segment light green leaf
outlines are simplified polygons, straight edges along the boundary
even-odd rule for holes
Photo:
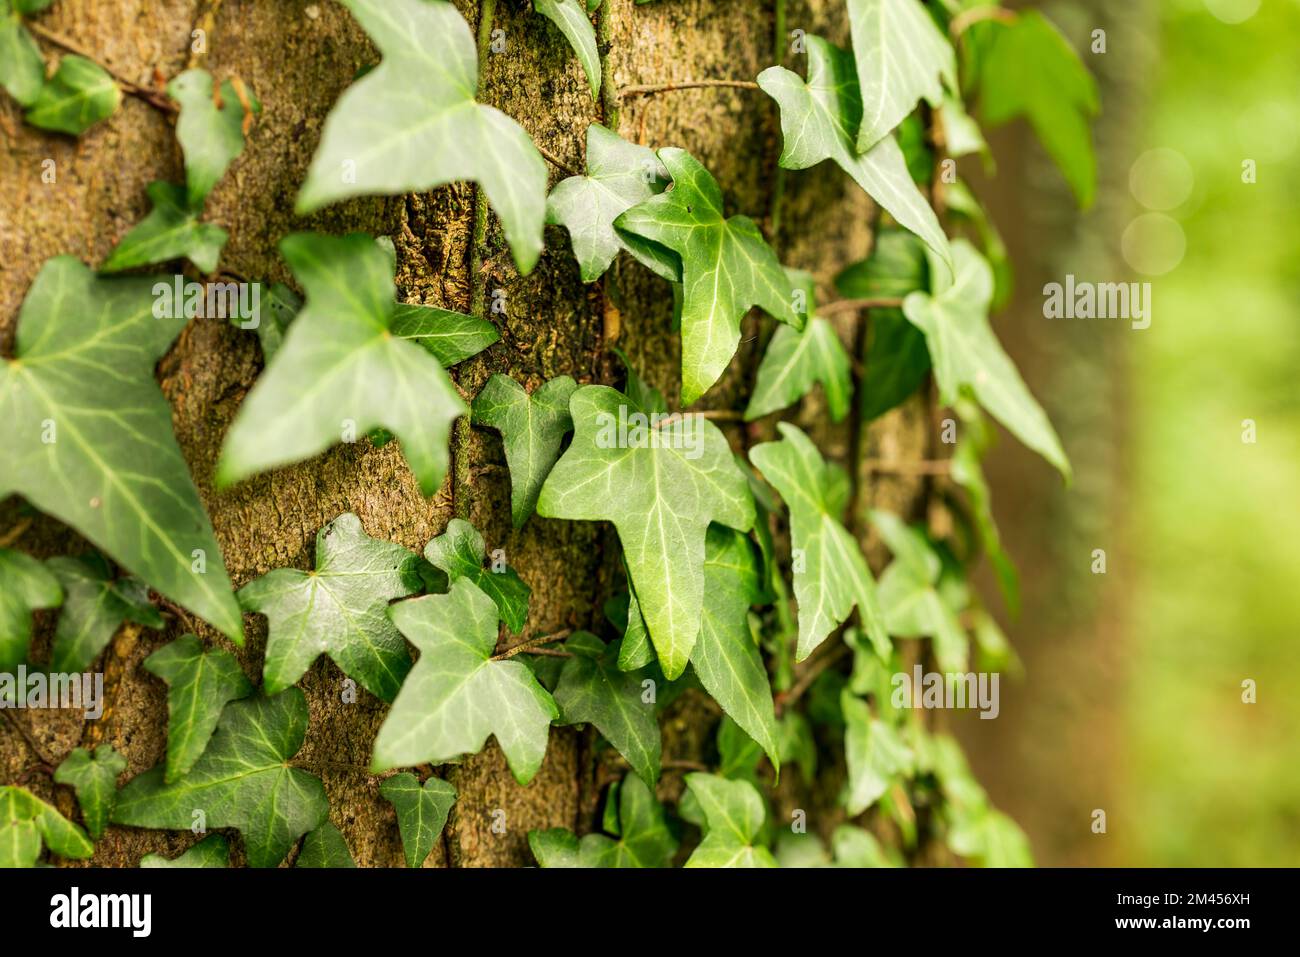
[[[624,571],[627,576],[628,588],[627,617],[624,625],[619,655],[619,669],[625,671],[633,671],[645,667],[655,660],[655,651],[648,634],[643,616],[629,575],[624,564]]]
[[[393,336],[418,343],[431,353],[444,368],[449,368],[477,354],[500,339],[499,334],[492,323],[475,317],[440,308],[416,304],[397,304],[390,327]]]
[[[236,660],[227,652],[217,649],[205,653],[200,639],[191,634],[186,634],[151,654],[143,663],[145,669],[163,679],[169,686],[168,699],[169,721],[165,780],[169,785],[187,774],[203,754],[228,702],[249,695],[253,689]]]
[[[856,817],[880,799],[895,782],[914,773],[915,756],[893,726],[872,716],[867,702],[845,690],[841,696],[841,706],[846,723],[845,738],[845,753],[848,776],[843,802],[850,817]]]
[[[971,859],[981,866],[992,868],[1033,867],[1033,858],[1028,839],[1024,833],[1009,816],[993,809],[987,809],[967,819],[961,821],[949,831],[947,844],[954,853]]]
[[[229,868],[229,848],[227,840],[223,835],[214,833],[209,835],[192,846],[179,856],[172,859],[165,858],[158,854],[147,854],[141,860],[139,866],[143,868]]]
[[[725,437],[713,423],[693,415],[650,426],[643,410],[621,393],[601,385],[576,389],[569,404],[576,431],[572,443],[549,476],[539,497],[538,512],[543,517],[613,522],[623,547],[624,557],[640,609],[666,678],[671,681],[682,675],[698,636],[703,612],[705,539],[709,523],[715,521],[743,531],[754,522],[754,508],[745,473],[738,467]],[[627,427],[620,437],[620,419]]]
[[[652,787],[659,777],[661,752],[661,734],[656,718],[654,703],[643,701],[640,675],[619,670],[617,664],[619,648],[616,642],[607,647],[599,638],[586,632],[577,632],[565,642],[564,648],[574,656],[566,660],[554,696],[563,724],[591,723],[625,759],[646,784]]]
[[[64,818],[57,810],[22,787],[3,785],[0,789],[0,868],[29,868],[35,866],[43,845],[58,856],[71,859],[86,859],[93,855],[93,845],[81,828]]]
[[[599,93],[601,81],[601,66],[594,27],[587,15],[585,3],[580,0],[533,0],[534,10],[551,20],[561,31],[577,55],[588,80],[593,96]]]
[[[295,868],[340,869],[353,869],[357,866],[342,834],[333,824],[327,821],[319,827],[307,834],[295,863]]]
[[[843,472],[825,463],[813,442],[800,430],[787,422],[778,424],[784,441],[760,444],[751,449],[750,459],[785,501],[790,512],[794,592],[798,607],[799,633],[795,660],[804,660],[857,605],[860,619],[882,659],[888,655],[889,645],[870,572],[856,540],[839,521],[847,502]]]
[[[619,251],[628,247],[615,230],[614,221],[622,212],[664,190],[669,176],[652,149],[628,142],[599,124],[591,124],[587,131],[587,175],[568,177],[552,188],[547,201],[547,224],[564,226],[568,230],[583,282],[593,282],[607,270]],[[666,267],[650,264],[658,272]]]
[[[445,825],[451,808],[457,797],[456,789],[450,784],[436,777],[429,777],[422,787],[414,774],[404,772],[385,779],[380,786],[380,794],[395,807],[399,829],[408,867],[415,868],[423,865]]]
[[[788,711],[781,716],[778,723],[777,734],[778,753],[782,762],[792,763],[798,766],[805,786],[811,786],[817,770],[817,746],[808,719],[798,711]]]
[[[957,83],[954,50],[923,4],[917,0],[848,0],[849,20],[863,110],[855,147],[864,153],[885,137],[924,99],[932,106],[940,106],[944,84],[953,87]]]
[[[559,716],[554,702],[522,661],[491,659],[497,638],[498,611],[492,600],[465,577],[452,582],[449,593],[412,599],[393,605],[388,612],[401,631],[420,650],[420,658],[408,676],[374,743],[373,770],[450,762],[482,750],[488,736],[494,734],[518,783],[527,784],[538,771],[545,756],[550,721]]]
[[[767,673],[748,624],[749,608],[761,598],[760,571],[752,547],[744,534],[714,523],[708,527],[704,565],[705,601],[699,637],[691,654],[691,662],[702,685],[737,725],[765,751],[776,768],[780,766],[773,701]]]
[[[444,533],[429,542],[423,552],[426,560],[446,573],[451,583],[463,578],[472,582],[496,604],[501,618],[515,635],[523,631],[527,618],[530,589],[510,566],[498,563],[494,555],[492,567],[484,568],[486,548],[482,535],[470,524],[460,519],[451,519]]]
[[[767,848],[754,845],[765,818],[763,799],[753,785],[745,781],[734,781],[705,773],[691,773],[684,777],[690,792],[698,802],[705,819],[705,831],[703,839],[687,861],[684,867],[776,867],[776,862]]]
[[[618,803],[616,838],[601,834],[587,834],[580,840],[571,832],[561,828],[530,832],[528,838],[530,847],[539,864],[545,868],[663,868],[669,866],[678,844],[667,826],[663,809],[650,789],[636,776],[629,773],[617,787],[611,787],[611,801],[616,790]]]
[[[100,273],[112,273],[140,266],[167,262],[184,257],[189,259],[203,274],[213,274],[217,269],[220,253],[228,238],[227,231],[217,226],[199,221],[199,213],[187,205],[185,188],[156,180],[146,189],[154,209],[123,237],[100,268]]]
[[[687,152],[679,149],[663,149],[657,154],[673,181],[673,188],[628,209],[615,220],[615,228],[625,241],[631,236],[670,250],[680,256],[683,299],[681,325],[683,365],[682,404],[691,405],[718,380],[734,355],[740,339],[740,322],[751,307],[759,306],[781,321],[802,329],[804,319],[792,308],[793,289],[783,267],[752,221],[745,216],[724,217],[722,192],[713,176]]]
[[[344,513],[316,533],[315,571],[307,572],[291,568],[278,568],[242,587],[237,595],[244,610],[267,615],[268,633],[263,672],[265,693],[272,695],[296,683],[320,654],[327,654],[342,670],[383,701],[392,702],[411,664],[405,642],[387,616],[388,602],[419,592],[421,584],[416,565],[418,556],[399,545],[367,536],[357,515]]]
[[[272,698],[259,696],[227,705],[209,746],[189,772],[174,783],[164,783],[162,767],[156,767],[131,780],[119,793],[112,819],[117,824],[151,828],[188,829],[194,824],[194,812],[202,811],[208,828],[235,828],[242,832],[250,866],[269,867],[279,864],[296,841],[303,835],[327,822],[328,804],[322,784],[317,778],[288,764],[302,746],[310,715],[302,692],[294,687]]]
[[[246,113],[261,114],[261,103],[251,91],[241,85],[248,106],[247,111],[234,82],[227,80],[220,86],[220,105],[213,98],[214,83],[211,75],[203,69],[190,69],[175,77],[167,86],[167,93],[180,104],[180,110],[176,125],[176,135],[184,154],[187,181],[186,204],[192,210],[200,210],[209,193],[244,147],[243,129]]]
[[[988,310],[993,291],[993,277],[988,263],[966,240],[953,242],[955,279],[951,279],[941,270],[931,269],[931,293],[915,292],[908,295],[903,304],[905,316],[925,334],[943,405],[954,405],[963,394],[971,393],[981,406],[1029,447],[1045,457],[1069,480],[1071,469],[1054,429],[999,343],[989,323]]]
[[[582,868],[579,838],[572,832],[564,828],[551,828],[543,830],[531,830],[528,835],[529,847],[539,865],[544,868]]]
[[[448,437],[452,421],[468,410],[442,366],[427,351],[391,334],[396,311],[393,262],[371,238],[357,233],[340,239],[302,232],[283,239],[280,249],[307,294],[307,304],[291,325],[282,346],[245,401],[226,436],[216,477],[223,486],[258,472],[310,458],[339,442],[382,427],[396,435],[426,497],[441,487],[448,463]]]
[[[184,318],[156,318],[151,279],[99,279],[74,258],[60,257],[47,262],[32,285],[19,315],[16,358],[0,365],[0,447],[5,448],[6,466],[0,473],[0,498],[19,493],[37,508],[76,528],[82,535],[161,594],[199,614],[232,639],[242,641],[242,622],[211,527],[171,429],[171,410],[153,378],[154,366],[186,323]]]
[[[851,825],[839,825],[832,834],[832,847],[835,865],[840,867],[863,868],[881,868],[898,866],[897,862],[891,859],[874,835],[863,828]]]
[[[101,66],[79,55],[67,54],[62,59],[54,76],[45,82],[36,96],[27,106],[26,121],[37,127],[79,136],[90,127],[114,114],[121,100],[122,93],[115,81]]]
[[[76,794],[86,828],[92,838],[97,840],[103,833],[116,800],[116,780],[128,767],[125,758],[118,754],[111,745],[104,744],[97,747],[93,753],[84,748],[75,748],[56,769],[54,778],[57,783],[72,786]]]
[[[477,181],[500,218],[520,272],[530,273],[540,254],[546,206],[547,167],[525,131],[512,119],[494,108],[475,103],[478,64],[474,37],[455,6],[442,0],[341,0],[384,55],[382,63],[345,90],[326,121],[320,144],[296,203],[300,215],[340,199],[358,195],[415,193],[460,180]]]
[[[57,607],[64,601],[63,589],[58,579],[47,566],[23,553],[0,547],[0,672],[12,672],[26,660],[33,628],[32,614],[34,610]]]
[[[44,63],[39,47],[29,31],[25,27],[19,14],[11,5],[11,0],[0,0],[0,85],[22,106],[30,106],[37,98],[44,82]],[[22,5],[18,3],[18,10],[22,10]]]
[[[495,374],[488,381],[472,404],[473,422],[495,428],[501,433],[511,478],[512,519],[515,528],[521,528],[533,512],[543,483],[558,458],[562,439],[573,428],[569,410],[569,400],[577,385],[570,376],[561,376],[547,381],[530,396],[522,386],[508,376]]]
[[[992,509],[991,493],[980,462],[995,440],[995,433],[986,420],[972,404],[968,409],[959,403],[958,410],[963,419],[964,426],[953,453],[950,468],[950,479],[966,491],[980,544],[992,567],[1007,605],[1013,616],[1019,612],[1019,582],[1016,567],[1003,547]]]
[[[114,580],[107,565],[99,555],[83,558],[59,557],[48,560],[47,566],[59,579],[66,597],[56,630],[50,665],[51,672],[74,673],[84,671],[106,646],[122,623],[129,621],[154,629],[162,629],[165,623],[157,609],[150,603],[147,586],[137,578],[130,577]]]
[[[950,259],[949,245],[936,216],[910,177],[902,151],[892,136],[886,136],[866,153],[857,153],[854,134],[863,111],[851,54],[811,34],[808,38],[809,76],[807,83],[784,67],[770,67],[758,76],[759,85],[780,104],[784,147],[779,164],[786,169],[807,169],[830,158],[900,224],[915,233],[947,263]]]

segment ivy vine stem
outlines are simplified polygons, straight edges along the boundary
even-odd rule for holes
[[[949,32],[954,38],[958,37],[972,25],[977,22],[993,20],[1006,24],[1015,22],[1017,15],[1015,11],[996,6],[983,6],[966,10],[953,17],[949,24]]]
[[[36,22],[29,21],[24,24],[34,33],[51,43],[69,52],[83,57],[94,62],[107,72],[125,93],[136,97],[167,114],[178,114],[179,106],[167,96],[164,92],[140,85],[130,80],[82,46],[69,38]]]
[[[761,89],[756,82],[739,80],[691,80],[654,84],[632,85],[621,88],[618,92],[619,99],[627,99],[635,97],[656,95],[661,93],[703,88],[729,88],[757,90]]]
[[[564,161],[539,144],[535,143],[538,152],[549,162],[562,172],[570,176],[580,175],[575,169],[570,166]]]
[[[568,628],[552,634],[537,636],[519,642],[492,656],[491,660],[497,661],[510,659],[521,653],[534,653],[548,650],[539,648],[539,646],[560,641],[572,634],[573,628]],[[571,653],[563,652],[562,656],[569,657]]]
[[[0,548],[9,547],[21,538],[31,526],[32,522],[32,518],[25,518],[12,527],[2,536],[0,536]]]
[[[841,312],[852,312],[880,308],[901,308],[903,302],[902,298],[886,297],[876,298],[845,299],[817,306],[817,314],[823,317]]]

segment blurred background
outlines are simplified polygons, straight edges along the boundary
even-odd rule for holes
[[[954,724],[991,796],[1027,830],[1039,865],[1300,865],[1300,202],[1300,0],[1077,0],[1040,5],[1070,39],[1098,80],[1102,110],[1094,130],[1099,180],[1096,204],[1081,215],[1060,175],[1022,122],[991,133],[997,171],[987,176],[976,161],[962,168],[1000,226],[1016,271],[1016,296],[994,325],[1059,430],[1078,474],[1068,490],[1041,460],[1006,438],[989,461],[995,513],[1021,573],[1024,608],[1016,621],[1000,615],[1026,667],[1023,680],[1003,683],[1001,720],[961,719]],[[1145,331],[1115,319],[1048,320],[1043,317],[1043,285],[1071,275],[1092,282],[1150,281],[1153,319]],[[1105,53],[1092,52],[1097,29],[1105,30]],[[1105,833],[1093,833],[1096,810],[1105,811]],[[1247,681],[1255,683],[1256,703],[1242,701]],[[982,592],[997,594],[990,575]]]

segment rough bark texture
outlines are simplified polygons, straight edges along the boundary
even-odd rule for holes
[[[532,276],[517,276],[494,218],[489,218],[482,248],[475,250],[477,191],[466,183],[423,195],[355,200],[300,219],[291,210],[327,113],[356,72],[378,56],[343,7],[325,0],[59,0],[39,22],[89,50],[124,77],[150,84],[197,63],[221,79],[238,74],[265,104],[245,152],[209,199],[206,217],[230,230],[221,266],[243,278],[293,282],[276,250],[281,236],[301,229],[391,235],[397,245],[399,297],[467,312],[503,290],[505,314],[491,313],[502,341],[454,371],[460,390],[471,398],[493,372],[510,373],[531,388],[557,374],[618,385],[622,370],[609,349],[617,340],[648,379],[676,400],[680,372],[669,285],[624,259],[598,284],[582,285],[564,230],[548,227],[545,253]],[[397,445],[340,445],[317,459],[214,493],[210,480],[222,437],[263,363],[255,336],[212,320],[194,320],[158,368],[159,381],[173,406],[175,430],[208,508],[235,587],[278,566],[310,567],[315,532],[344,510],[356,512],[368,532],[419,550],[455,514],[470,519],[533,587],[529,633],[600,625],[603,599],[622,588],[616,536],[605,525],[532,519],[518,534],[510,529],[508,480],[499,438],[461,422],[454,435],[452,475],[433,499],[423,499]],[[775,60],[775,3],[690,0],[635,6],[632,0],[609,0],[598,16],[610,91],[594,102],[575,58],[555,28],[522,0],[498,0],[493,21],[507,45],[481,65],[481,98],[517,118],[548,152],[580,170],[587,124],[608,120],[629,140],[688,148],[717,176],[731,209],[769,224],[780,142],[775,105],[757,90],[702,89],[618,101],[624,85],[704,78],[750,79]],[[182,181],[180,154],[168,116],[130,96],[116,115],[77,141],[31,129],[7,98],[0,109],[6,147],[0,154],[0,349],[11,349],[19,304],[42,262],[67,252],[95,265],[146,211],[145,186],[155,179]],[[555,825],[589,831],[609,767],[598,768],[591,732],[555,728],[544,767],[528,788],[516,786],[495,743],[457,767],[439,768],[461,795],[430,865],[528,865],[527,830]],[[313,723],[298,762],[324,778],[332,817],[361,865],[399,865],[402,857],[393,812],[364,768],[386,707],[363,693],[355,705],[341,702],[342,673],[322,658],[303,680]],[[236,650],[203,624],[174,619],[166,632],[124,630],[103,657],[112,709],[97,723],[68,712],[17,715],[55,763],[79,742],[108,741],[129,759],[128,777],[159,763],[165,747],[165,688],[139,664],[151,652],[188,629],[235,651],[251,676],[259,676],[266,620],[250,616],[246,648]],[[813,171],[785,174],[777,252],[824,280],[870,250],[871,201],[827,163]],[[709,761],[718,712],[702,695],[686,694],[664,718],[665,761]],[[920,458],[931,442],[924,403],[918,398],[867,429],[865,455]],[[188,833],[111,828],[98,845],[93,865],[133,865],[147,852],[177,853],[194,840]],[[742,408],[770,321],[751,316],[738,358],[701,406]],[[846,39],[841,2],[790,2],[786,26]],[[41,558],[80,550],[83,543],[56,522],[38,516],[17,546]],[[830,456],[847,461],[852,427],[831,427],[817,395],[806,402],[800,419]],[[881,478],[860,500],[916,515],[924,489],[920,479]],[[815,828],[834,824],[834,772],[811,794],[797,794],[790,774],[781,801],[807,808]],[[0,781],[13,782],[35,760],[9,724],[0,724]],[[725,426],[738,449],[773,434],[767,423]],[[71,794],[35,773],[29,784],[73,815]],[[54,615],[41,613],[32,659],[45,661]],[[0,531],[19,522],[22,503],[0,503]],[[680,773],[669,770],[660,788],[666,798],[680,791]],[[206,54],[190,54],[194,28],[206,30]],[[472,28],[480,20],[477,4],[456,0]],[[41,182],[41,162],[56,162],[57,183]],[[853,342],[852,319],[840,331]]]

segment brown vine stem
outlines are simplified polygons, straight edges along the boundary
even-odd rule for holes
[[[883,474],[918,475],[932,476],[949,474],[951,467],[951,460],[947,459],[913,460],[892,460],[868,459],[863,462],[864,467],[873,472]]]
[[[535,143],[538,152],[549,162],[563,172],[571,176],[579,175],[578,172],[571,167],[562,160],[539,144]]]
[[[179,112],[179,106],[161,91],[140,85],[130,80],[112,67],[102,61],[86,48],[72,40],[36,22],[24,23],[32,32],[53,44],[67,51],[93,61],[108,73],[125,93],[136,97],[165,113],[174,114]]]
[[[632,85],[621,88],[618,93],[621,100],[641,96],[649,96],[667,92],[690,89],[711,88],[761,89],[756,82],[735,80],[699,80],[672,82],[660,84]]]
[[[903,299],[894,297],[879,297],[875,298],[845,299],[818,306],[816,311],[818,315],[824,316],[841,312],[858,311],[876,308],[901,308]]]
[[[984,6],[970,9],[962,12],[952,19],[949,24],[949,31],[951,36],[958,37],[972,25],[977,22],[993,20],[1007,24],[1013,23],[1017,18],[1016,12],[995,6]]]
[[[791,706],[805,693],[819,675],[829,667],[850,653],[852,649],[846,644],[842,644],[829,652],[821,655],[811,661],[788,691],[776,694],[775,707],[778,716]]]
[[[567,628],[553,634],[538,636],[521,641],[492,656],[491,660],[497,661],[509,659],[521,653],[554,652],[555,650],[540,649],[539,646],[560,641],[572,634],[573,628]],[[561,656],[570,657],[570,653],[564,652]]]
[[[26,518],[15,525],[0,538],[0,547],[9,547],[21,538],[30,527],[32,523],[32,519]]]
[[[739,410],[722,409],[718,410],[706,410],[698,412],[684,413],[680,412],[674,413],[658,420],[651,425],[651,429],[658,429],[673,425],[681,421],[688,415],[714,421],[739,422],[744,420],[744,413]]]

